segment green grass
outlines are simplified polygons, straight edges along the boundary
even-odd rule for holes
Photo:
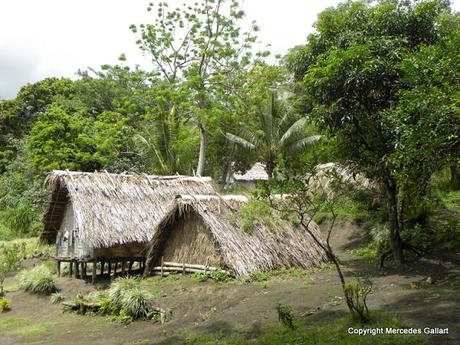
[[[375,242],[371,242],[366,246],[359,248],[353,249],[349,251],[353,258],[366,260],[367,261],[372,263],[373,262],[378,262],[379,258],[379,255],[377,245]]]
[[[231,332],[229,337],[222,333],[193,335],[189,335],[179,339],[175,339],[169,344],[194,345],[209,345],[213,344],[230,345],[243,345],[247,344],[258,345],[325,345],[333,344],[348,345],[422,345],[427,343],[427,337],[423,335],[395,335],[385,334],[361,336],[355,335],[350,335],[347,331],[349,327],[362,328],[370,328],[391,327],[400,328],[405,326],[398,320],[390,317],[380,315],[374,323],[365,325],[361,325],[355,321],[350,320],[348,317],[327,321],[306,321],[296,322],[296,329],[292,330],[282,325],[276,325],[262,328],[258,333],[256,338],[252,338],[250,327],[245,330],[240,328]]]
[[[24,325],[13,330],[9,332],[6,333],[11,336],[28,337],[32,337],[41,335],[45,333],[61,322],[57,321],[47,321],[45,322],[37,323],[28,325]]]
[[[440,196],[441,199],[446,208],[453,210],[460,211],[460,190],[456,191],[450,191],[445,193],[441,193]]]

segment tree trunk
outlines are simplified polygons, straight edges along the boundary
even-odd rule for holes
[[[459,165],[455,162],[452,162],[450,166],[451,179],[450,180],[451,188],[454,190],[459,190],[460,188],[460,169]]]
[[[204,172],[206,149],[206,131],[205,127],[201,122],[198,126],[200,130],[200,142],[199,157],[197,169],[196,173],[198,176],[202,176]]]
[[[393,256],[396,266],[401,266],[404,262],[402,241],[400,235],[400,226],[398,216],[397,189],[394,182],[391,178],[388,178],[386,184],[387,200],[388,198],[389,215],[388,213],[389,219],[390,241]]]

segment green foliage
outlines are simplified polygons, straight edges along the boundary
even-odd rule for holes
[[[54,292],[56,293],[52,293],[50,297],[50,303],[55,304],[57,304],[65,300],[65,295],[63,293],[59,292]]]
[[[328,345],[332,344],[349,345],[368,345],[371,339],[373,345],[427,345],[428,336],[420,335],[380,334],[376,336],[370,336],[349,335],[346,330],[350,327],[355,328],[371,329],[380,328],[402,328],[410,326],[401,322],[395,318],[385,315],[375,315],[375,320],[367,324],[362,324],[349,318],[341,318],[324,321],[312,320],[298,320],[294,330],[282,325],[278,325],[263,327],[259,330],[257,338],[248,339],[248,329],[241,330],[233,329],[229,332],[227,336],[220,333],[208,333],[197,335],[184,334],[181,338],[178,334],[174,339],[174,344],[181,345],[212,345],[216,344],[229,345],[268,345],[303,344]]]
[[[372,242],[366,246],[359,248],[350,250],[350,253],[353,257],[365,260],[369,262],[376,263],[378,262],[379,258],[379,254],[376,242]]]
[[[355,317],[359,320],[369,320],[370,316],[367,304],[367,298],[369,294],[373,293],[372,283],[369,278],[359,278],[352,282],[347,283],[344,288],[344,292],[347,300],[347,304],[351,305],[351,309],[353,317]]]
[[[251,199],[240,208],[234,216],[234,222],[239,223],[243,230],[249,233],[256,227],[262,224],[266,226],[270,229],[273,229],[275,226],[275,221],[272,215],[272,210],[268,203],[264,200]]]
[[[66,308],[68,310],[74,310],[81,314],[85,314],[89,311],[97,312],[98,314],[111,316],[115,320],[124,323],[128,323],[136,319],[159,319],[159,313],[157,309],[153,307],[152,302],[153,295],[139,286],[140,282],[139,278],[125,277],[115,279],[108,291],[97,291],[84,296],[78,294]]]
[[[281,323],[285,326],[291,329],[295,329],[293,311],[291,306],[289,305],[284,305],[280,303],[277,303],[275,307],[276,310],[278,314],[278,318]]]
[[[253,131],[242,124],[237,133],[227,133],[226,136],[228,140],[239,145],[248,150],[253,150],[257,152],[257,159],[265,163],[268,175],[271,177],[279,160],[291,154],[295,154],[306,149],[311,144],[319,140],[321,136],[308,134],[308,121],[304,118],[296,118],[283,102],[272,92],[269,96],[264,106],[255,113],[257,122]]]
[[[19,268],[21,262],[24,257],[25,247],[25,243],[19,244],[15,243],[11,244],[4,243],[0,243],[0,296],[2,296],[4,292],[4,282],[7,276]]]
[[[266,281],[268,280],[270,276],[270,272],[265,272],[257,271],[255,272],[251,272],[249,275],[250,279],[257,282],[261,282]]]
[[[207,281],[210,277],[209,274],[207,274],[200,272],[196,272],[198,273],[194,273],[191,275],[191,279],[197,282],[203,282]]]
[[[232,280],[233,278],[229,272],[220,270],[215,270],[217,271],[212,271],[209,275],[212,280],[216,282],[228,282]]]
[[[22,271],[19,276],[19,279],[21,287],[24,290],[32,293],[37,294],[49,295],[57,290],[55,283],[55,278],[51,272],[47,267],[41,265],[33,268],[33,269],[26,271]]]
[[[10,310],[10,302],[7,298],[3,297],[0,297],[0,313],[2,313],[6,311]]]

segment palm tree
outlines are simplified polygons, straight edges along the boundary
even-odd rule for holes
[[[134,138],[137,150],[151,171],[160,174],[173,174],[178,173],[181,169],[179,159],[177,155],[172,148],[174,143],[178,140],[180,121],[176,116],[174,106],[169,113],[162,113],[150,124],[145,126],[141,134],[136,135]]]
[[[321,139],[321,135],[310,135],[307,131],[308,123],[306,118],[295,119],[291,112],[287,109],[283,101],[278,98],[275,92],[272,92],[267,103],[262,110],[256,113],[256,124],[257,130],[255,131],[242,124],[240,129],[235,133],[226,133],[226,138],[248,150],[256,150],[259,154],[259,160],[265,163],[267,173],[271,179],[277,163],[277,158],[281,155],[287,155],[305,150],[307,146]]]

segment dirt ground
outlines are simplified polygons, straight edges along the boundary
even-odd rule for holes
[[[234,331],[247,332],[248,336],[256,337],[262,326],[278,323],[274,306],[277,302],[292,305],[297,316],[318,319],[326,319],[345,314],[345,308],[335,270],[324,269],[303,277],[273,278],[266,282],[199,283],[194,281],[188,276],[154,281],[151,288],[159,297],[156,304],[172,311],[171,320],[164,324],[142,321],[124,325],[100,316],[83,316],[62,312],[62,306],[50,304],[49,297],[39,297],[18,291],[8,293],[12,310],[0,315],[0,345],[74,345],[99,344],[103,345],[160,344],[166,341],[173,342],[175,338],[183,334],[217,332],[227,334]],[[399,270],[379,270],[373,264],[351,258],[348,253],[349,249],[362,245],[361,229],[353,225],[345,224],[338,227],[333,242],[341,257],[348,277],[365,274],[370,276],[374,283],[375,292],[369,299],[370,310],[394,314],[413,327],[449,328],[449,335],[432,337],[431,344],[460,344],[460,253],[425,259]],[[57,285],[67,297],[92,291],[95,287],[80,280],[60,278]],[[6,284],[14,287],[15,279],[10,279]]]

